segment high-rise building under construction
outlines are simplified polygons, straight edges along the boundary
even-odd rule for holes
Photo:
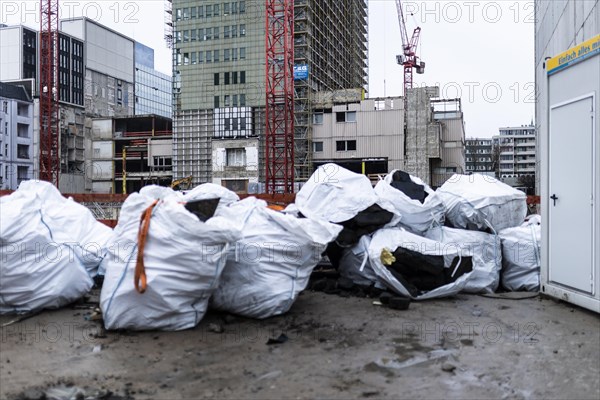
[[[264,172],[263,149],[265,126],[265,23],[266,13],[264,0],[253,0],[226,2],[172,0],[172,9],[173,79],[173,163],[175,179],[192,176],[194,184],[212,181],[240,191],[257,186]],[[297,182],[306,180],[312,171],[311,160],[311,135],[313,100],[317,92],[332,92],[344,89],[367,89],[367,0],[295,0],[294,5],[294,105],[295,173]]]

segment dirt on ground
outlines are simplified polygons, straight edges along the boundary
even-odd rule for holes
[[[82,303],[54,311],[47,311],[1,328],[0,355],[0,398],[192,399],[201,398],[230,399],[379,398],[474,399],[493,398],[600,399],[600,316],[588,311],[549,299],[536,298],[519,300],[489,298],[475,295],[460,295],[453,298],[411,303],[407,311],[399,311],[373,304],[376,299],[349,297],[307,291],[301,294],[288,314],[261,321],[210,312],[195,329],[177,332],[105,332],[99,321],[93,320],[93,304]],[[14,316],[2,316],[0,325],[14,320]]]

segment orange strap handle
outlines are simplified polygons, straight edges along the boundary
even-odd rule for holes
[[[148,235],[150,225],[150,221],[153,209],[158,204],[159,200],[155,200],[141,215],[138,236],[138,249],[137,260],[135,270],[134,283],[136,290],[140,293],[145,293],[147,286],[147,279],[144,264],[144,250]]]

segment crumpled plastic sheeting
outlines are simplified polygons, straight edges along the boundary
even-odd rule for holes
[[[351,280],[354,284],[364,286],[369,286],[373,284],[379,284],[379,279],[372,268],[368,256],[368,248],[371,241],[371,236],[367,235],[364,235],[355,246],[343,249],[339,262],[338,273],[339,271],[340,276]]]
[[[282,314],[288,311],[301,291],[305,289],[312,271],[319,261],[328,243],[334,240],[341,230],[341,226],[322,221],[296,217],[268,209],[266,202],[250,197],[221,210],[221,215],[243,224],[243,237],[230,249],[219,286],[212,298],[211,305],[217,309],[248,317],[262,319]]]
[[[473,269],[468,278],[462,291],[469,293],[493,293],[497,290],[499,283],[502,258],[500,239],[497,235],[476,231],[471,231],[446,227],[441,227],[432,229],[425,234],[426,237],[444,244],[444,248],[453,247],[458,248],[462,257],[472,257]]]
[[[412,296],[408,289],[394,277],[390,271],[384,266],[381,260],[382,251],[386,249],[392,252],[399,247],[415,251],[425,255],[443,256],[444,260],[444,267],[449,268],[455,258],[460,256],[460,250],[454,246],[446,246],[439,242],[423,237],[414,234],[402,228],[387,228],[379,230],[375,233],[369,246],[369,258],[372,268],[385,285],[395,292],[403,296],[416,300],[421,300],[451,296],[456,294],[463,290],[472,272],[462,275],[455,281],[426,292],[417,296]]]
[[[302,187],[296,196],[294,208],[308,218],[338,223],[350,220],[360,212],[375,204],[388,211],[394,213],[394,218],[386,226],[394,226],[400,221],[401,217],[389,201],[381,198],[376,194],[369,179],[364,175],[355,173],[333,163],[329,163],[319,167]]]
[[[492,228],[496,233],[503,229],[518,226],[522,223],[527,213],[526,194],[507,185],[492,177],[479,174],[465,175],[455,174],[439,188],[435,191],[442,199],[446,207],[446,220],[452,227],[466,229],[483,231]]]
[[[14,193],[0,198],[0,313],[19,313],[36,311],[46,308],[58,308],[81,298],[91,289],[99,265],[106,252],[107,243],[112,233],[110,228],[98,222],[86,207],[62,196],[58,189],[48,182],[34,181],[24,181]]]
[[[532,216],[524,223],[518,227],[502,230],[499,234],[502,244],[502,251],[503,257],[502,262],[503,268],[501,272],[501,282],[503,287],[510,291],[529,291],[534,292],[539,291],[540,283],[541,255],[541,216]]]
[[[241,236],[241,231],[231,220],[216,216],[203,223],[185,208],[180,197],[171,189],[155,186],[149,186],[129,196],[123,205],[119,222],[113,234],[109,253],[103,262],[106,272],[100,303],[106,329],[161,330],[180,330],[195,327],[205,314],[210,296],[216,288],[225,263],[229,246]],[[144,253],[145,269],[147,277],[147,288],[144,294],[137,293],[134,284],[134,274],[138,248],[137,239],[140,216],[156,199],[160,199],[152,214],[149,231]]]
[[[391,186],[394,173],[398,170],[392,170],[384,179],[379,181],[374,189],[379,198],[387,200],[394,208],[397,214],[401,215],[400,225],[417,234],[422,234],[432,227],[443,225],[446,211],[445,206],[441,198],[427,185],[417,177],[409,176],[414,183],[424,186],[424,190],[428,194],[423,203],[418,200],[412,199],[401,191]]]

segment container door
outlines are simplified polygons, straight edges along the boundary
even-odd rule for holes
[[[550,110],[549,155],[549,258],[549,277],[552,282],[586,293],[592,293],[592,271],[594,259],[594,183],[596,166],[595,157],[594,116],[594,96],[590,94],[551,106]]]

